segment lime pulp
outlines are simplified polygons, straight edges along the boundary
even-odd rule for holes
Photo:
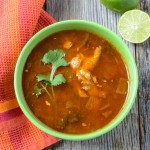
[[[119,22],[118,29],[122,37],[126,40],[132,43],[141,43],[148,39],[150,36],[150,18],[148,14],[140,10],[134,9],[136,10],[131,10],[124,13],[119,20]]]

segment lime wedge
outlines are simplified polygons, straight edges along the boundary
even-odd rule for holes
[[[124,13],[124,12],[129,10],[134,9],[136,8],[140,1],[141,0],[101,0],[99,1],[109,9],[120,13]]]
[[[134,9],[136,10],[131,10],[124,13],[119,20],[119,24],[118,29],[122,37],[126,40],[132,43],[141,43],[143,42],[150,37],[150,18],[148,14],[140,10]]]

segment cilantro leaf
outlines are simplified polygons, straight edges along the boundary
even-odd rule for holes
[[[37,81],[39,82],[43,81],[43,83],[45,83],[47,85],[51,85],[50,76],[50,74],[45,74],[47,75],[43,74],[39,74],[35,77],[37,77]]]
[[[33,95],[34,93],[37,97],[42,94],[42,89],[41,89],[36,85],[33,86],[34,91]]]
[[[35,77],[37,77],[37,81],[39,82],[42,81],[46,81],[50,82],[50,74],[45,75],[43,74],[39,74]]]
[[[66,54],[62,51],[57,49],[53,51],[51,50],[45,54],[42,60],[42,62],[46,64],[50,64],[51,63],[53,67],[57,68],[56,69],[61,66],[67,66],[68,64],[68,62],[64,59],[65,55]]]
[[[55,73],[58,67],[59,68],[61,66],[68,66],[68,62],[64,59],[65,55],[66,54],[62,51],[58,49],[57,49],[53,51],[52,50],[48,51],[44,56],[42,60],[42,62],[46,64],[50,64],[50,63],[52,64],[52,68],[50,77],[50,81],[52,81]]]
[[[54,86],[56,86],[66,82],[66,80],[62,74],[58,74],[58,76],[57,74],[51,82],[51,85]]]
[[[64,59],[60,59],[54,63],[55,68],[57,68],[61,66],[68,66],[68,62]]]

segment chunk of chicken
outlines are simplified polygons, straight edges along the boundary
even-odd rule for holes
[[[91,74],[88,70],[84,70],[83,69],[79,70],[76,74],[76,75],[80,81],[81,80],[84,81],[85,80],[89,80],[87,81],[91,80],[92,76],[91,78]]]
[[[98,47],[97,46],[94,52],[93,56],[89,57],[85,57],[84,55],[80,53],[81,54],[77,54],[76,58],[75,56],[71,61],[70,64],[72,68],[78,70],[76,69],[81,70],[81,69],[84,70],[93,70],[95,67],[98,61],[101,54],[101,46]]]
[[[92,57],[86,58],[85,59],[84,63],[83,61],[82,69],[87,70],[88,70],[92,71],[95,67],[98,61],[101,54],[101,46],[98,47],[97,46],[94,52],[94,55]]]
[[[81,64],[85,58],[83,54],[79,53],[80,54],[76,54],[78,55],[72,59],[70,63],[71,67],[76,70],[80,67],[81,67]]]
[[[99,88],[94,85],[97,84],[97,80],[95,76],[92,76],[91,72],[95,67],[98,61],[101,54],[101,46],[95,48],[93,56],[90,57],[86,57],[82,54],[81,53],[79,54],[71,60],[70,64],[73,70],[74,69],[76,71],[76,75],[79,81],[81,81],[82,86],[81,89],[78,85],[77,90],[80,97],[88,97],[88,95],[93,96],[104,98],[106,97],[106,96],[105,92],[100,92]]]
[[[80,57],[75,57],[71,60],[70,64],[73,69],[75,69],[79,68],[79,67],[81,64],[81,59],[78,58]]]
[[[88,57],[86,57],[82,54],[81,53],[79,54],[71,60],[70,64],[72,68],[76,70],[76,75],[80,81],[80,79],[83,80],[91,80],[91,75],[90,71],[92,71],[95,67],[98,61],[101,54],[101,46],[100,46],[96,48],[94,52],[93,56],[86,58]]]

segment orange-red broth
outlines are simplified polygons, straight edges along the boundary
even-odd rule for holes
[[[120,55],[116,50],[109,42],[102,38],[90,33],[83,31],[69,30],[71,31],[63,31],[50,36],[38,44],[34,49],[30,55],[27,61],[24,69],[23,78],[23,88],[24,94],[26,101],[30,108],[37,118],[50,127],[61,132],[68,133],[78,134],[87,133],[94,131],[103,127],[109,123],[118,114],[122,107],[125,101],[127,95],[128,87],[128,76],[126,66],[122,59]],[[89,101],[90,95],[85,98],[80,97],[76,87],[76,85],[82,86],[76,75],[76,73],[70,66],[64,67],[60,67],[56,73],[62,73],[67,81],[66,83],[58,86],[54,87],[55,97],[55,105],[50,104],[50,98],[45,92],[39,96],[34,95],[33,87],[35,84],[39,84],[36,79],[36,75],[40,73],[43,74],[50,72],[50,68],[45,65],[41,62],[42,57],[47,51],[57,49],[62,49],[66,55],[65,58],[69,63],[76,54],[82,53],[86,57],[91,57],[96,47],[102,46],[100,58],[91,73],[97,79],[99,92],[105,95],[97,99],[100,101]],[[69,40],[69,47],[65,46],[68,45]],[[50,88],[47,90],[51,90]]]

